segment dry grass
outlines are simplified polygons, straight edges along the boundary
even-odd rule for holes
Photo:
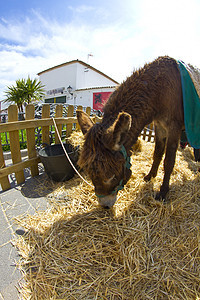
[[[171,189],[166,203],[154,201],[154,189],[158,189],[162,179],[162,166],[160,167],[158,177],[149,183],[143,181],[144,173],[148,172],[152,162],[153,144],[142,141],[142,152],[135,153],[132,158],[133,166],[133,175],[123,191],[120,191],[118,201],[111,210],[105,210],[99,207],[92,189],[75,176],[72,180],[55,186],[54,192],[48,196],[51,206],[50,210],[18,219],[19,224],[25,228],[26,234],[15,241],[16,245],[21,256],[19,266],[23,271],[24,276],[21,286],[20,292],[23,299],[85,299],[89,300],[100,299],[116,300],[121,299],[127,300],[164,299],[200,299],[200,177],[198,172],[199,164],[195,163],[189,148],[178,152],[176,163],[171,180]]]

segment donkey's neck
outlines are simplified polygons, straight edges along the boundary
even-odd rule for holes
[[[132,118],[132,124],[125,143],[124,146],[129,150],[132,146],[137,141],[138,137],[145,126],[153,121],[155,114],[151,99],[154,97],[149,97],[149,90],[148,93],[148,97],[146,97],[145,92],[145,86],[141,85],[137,87],[134,83],[134,87],[130,88],[130,82],[128,86],[125,82],[114,92],[104,108],[104,116],[102,121],[102,125],[108,128],[108,127],[112,125],[114,121],[117,117],[119,113],[123,111],[129,113]]]

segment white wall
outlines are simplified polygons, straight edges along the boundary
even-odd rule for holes
[[[40,80],[45,86],[45,90],[48,91],[54,89],[63,87],[67,88],[69,85],[75,89],[76,87],[76,79],[77,69],[77,65],[75,62],[74,64],[70,64],[66,66],[61,67],[45,72],[40,75]]]
[[[76,96],[75,102],[69,104],[77,105],[81,105],[85,107],[89,106],[89,107],[93,108],[93,93],[110,92],[112,92],[116,89],[114,88],[98,88],[100,89],[96,89],[86,90],[76,91],[74,96]]]
[[[95,71],[89,68],[87,68],[79,62],[74,63],[70,64],[53,69],[45,72],[40,75],[40,80],[45,86],[47,91],[63,87],[67,88],[70,85],[74,90],[95,87],[112,86],[116,84],[111,80],[102,75]]]
[[[74,105],[81,105],[85,107],[89,106],[93,108],[93,93],[114,91],[114,88],[102,88],[108,86],[114,86],[116,85],[113,81],[99,73],[87,67],[78,61],[73,63],[58,67],[40,74],[40,80],[45,86],[45,90],[48,91],[64,87],[65,89],[63,96],[66,95],[66,103]],[[52,98],[62,96],[61,94],[49,94],[44,98]],[[70,85],[73,89],[73,98],[67,91],[67,87]],[[99,89],[88,89],[91,88],[95,88],[99,86]],[[83,89],[80,91],[76,90]]]
[[[116,84],[111,80],[102,75],[95,71],[89,68],[87,68],[83,65],[79,63],[77,65],[77,72],[76,89],[81,89],[95,87],[112,86]]]

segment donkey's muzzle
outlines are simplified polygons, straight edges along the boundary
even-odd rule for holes
[[[111,208],[115,203],[117,199],[117,193],[113,194],[104,196],[100,196],[100,197],[97,196],[99,204],[103,207],[106,208]]]

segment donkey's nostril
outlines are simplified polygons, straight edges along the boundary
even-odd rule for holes
[[[108,206],[103,206],[104,209],[110,209],[110,207]]]

